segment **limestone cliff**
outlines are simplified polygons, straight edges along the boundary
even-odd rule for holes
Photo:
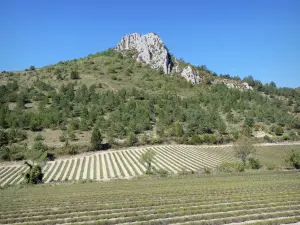
[[[123,52],[129,50],[133,52],[133,58],[138,61],[148,64],[155,69],[163,69],[164,73],[167,74],[173,73],[177,73],[183,77],[187,80],[195,84],[199,83],[201,79],[200,80],[199,72],[195,70],[190,66],[183,68],[179,68],[176,62],[173,61],[169,52],[167,48],[161,39],[158,35],[154,33],[150,33],[143,35],[137,33],[133,33],[123,37],[117,45],[117,51]],[[173,69],[175,65],[175,70]]]

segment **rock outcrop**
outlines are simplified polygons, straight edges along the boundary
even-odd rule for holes
[[[173,63],[170,55],[167,49],[157,34],[151,33],[143,35],[136,33],[125,35],[117,45],[117,51],[131,50],[135,53],[133,56],[137,61],[142,62],[149,64],[152,68],[157,69],[162,68],[166,74],[171,73],[173,67]]]
[[[180,65],[176,65],[175,67],[175,71],[178,75],[179,74],[188,81],[189,81],[194,84],[196,84],[200,83],[201,79],[199,72],[199,71],[196,70],[192,68],[193,67],[189,65],[185,67],[182,69],[178,66]]]
[[[213,81],[213,84],[224,84],[229,88],[234,88],[242,90],[253,90],[253,88],[247,83],[229,79],[217,79]]]
[[[199,84],[202,80],[206,80],[208,78],[201,77],[199,69],[193,66],[175,58],[170,56],[171,55],[161,39],[157,34],[153,33],[149,33],[144,35],[136,33],[132,33],[127,35],[123,37],[117,45],[116,50],[125,54],[129,51],[133,56],[133,58],[139,62],[145,63],[149,65],[155,69],[162,69],[165,74],[177,74],[181,76],[188,81],[194,84]],[[229,79],[214,79],[213,84],[222,83],[226,85],[230,88],[237,88],[243,90],[252,90],[252,87],[247,84],[242,82]]]
[[[199,72],[193,69],[190,65],[183,68],[179,68],[178,62],[173,62],[172,58],[167,48],[161,39],[158,35],[154,33],[150,33],[143,35],[136,33],[134,33],[124,36],[121,40],[117,45],[116,50],[122,52],[129,51],[133,52],[133,58],[138,61],[145,63],[149,65],[155,69],[163,69],[165,74],[176,73],[180,75],[186,79],[194,84],[200,83],[200,79]]]

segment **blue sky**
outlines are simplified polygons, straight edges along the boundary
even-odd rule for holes
[[[189,0],[181,1],[159,0],[143,1],[133,0],[129,1],[115,0],[90,0],[82,1],[50,0],[46,1],[30,0],[25,1],[15,0],[0,0],[0,70],[22,70],[32,65],[38,67],[56,63],[62,60],[67,60],[86,56],[91,53],[102,51],[110,47],[114,47],[124,34],[135,32],[143,33],[154,32],[158,33],[172,53],[177,57],[196,65],[206,65],[209,69],[218,73],[243,76],[251,75],[265,83],[273,81],[279,86],[300,87],[300,0],[292,0]]]

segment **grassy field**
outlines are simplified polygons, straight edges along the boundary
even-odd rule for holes
[[[296,222],[300,221],[300,173],[295,171],[281,172],[267,171],[269,172],[257,172],[227,175],[213,175],[175,176],[162,179],[150,177],[145,177],[141,179],[127,180],[117,180],[109,182],[89,183],[40,185],[31,187],[5,189],[0,192],[0,224],[99,224],[219,224],[243,222],[258,224],[276,224]]]

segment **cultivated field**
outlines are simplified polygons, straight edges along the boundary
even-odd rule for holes
[[[148,149],[154,149],[157,153],[154,163],[155,169],[165,169],[171,173],[175,174],[183,170],[190,171],[196,171],[203,168],[215,168],[223,162],[230,162],[235,161],[234,152],[231,145],[217,146],[196,146],[174,145],[165,145],[152,147],[130,148],[125,150],[105,151],[93,153],[47,162],[43,168],[45,183],[63,181],[96,180],[129,179],[144,174],[146,167],[140,161],[140,155]],[[265,167],[275,168],[282,167],[284,163],[284,158],[286,153],[293,149],[300,152],[300,145],[288,145],[284,146],[278,145],[272,146],[256,146],[257,151],[255,157],[257,157]],[[0,164],[0,187],[8,185],[19,184],[23,181],[23,173],[29,168],[21,164]]]
[[[152,149],[157,152],[154,163],[154,167],[157,169],[164,169],[172,173],[178,173],[184,169],[188,171],[196,171],[202,168],[213,168],[217,166],[222,162],[226,162],[234,160],[231,149],[229,148],[216,148],[189,146],[178,146],[166,146],[145,148],[103,152],[72,158],[48,162],[43,168],[45,183],[56,181],[89,180],[106,180],[118,178],[122,179],[123,178],[127,179],[141,175],[146,171],[146,167],[140,161],[140,155],[148,149]],[[29,168],[23,165],[22,165],[16,165],[12,166],[0,167],[0,185],[4,186],[8,184],[20,184],[23,180],[23,173]]]
[[[86,183],[41,185],[24,188],[11,188],[0,191],[0,224],[20,224],[24,225],[61,224],[212,224],[239,223],[243,222],[251,224],[275,224],[294,223],[300,221],[300,172],[288,171],[282,172],[266,171],[262,172],[245,173],[232,175],[211,175],[175,176],[161,179],[148,177],[142,179],[122,180],[114,180],[110,182],[100,182]]]

